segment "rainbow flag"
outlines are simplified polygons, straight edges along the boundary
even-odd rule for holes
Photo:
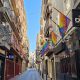
[[[70,22],[70,19],[66,16],[65,15],[60,13],[59,16],[59,25],[58,23],[59,27],[58,25],[60,33],[63,38],[67,30],[68,26]]]
[[[51,32],[51,39],[54,45],[55,44],[57,43],[57,35],[53,32]]]
[[[62,37],[62,39],[65,35],[64,28],[59,28],[60,34]]]
[[[43,46],[41,52],[42,57],[43,56],[45,52],[48,48],[48,42],[45,42]]]

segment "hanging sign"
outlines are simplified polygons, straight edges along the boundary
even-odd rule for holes
[[[80,27],[80,9],[73,9],[72,12],[72,17],[73,27]]]

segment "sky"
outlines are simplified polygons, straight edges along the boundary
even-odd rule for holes
[[[27,32],[28,30],[27,34],[28,34],[30,49],[29,47],[30,50],[28,51],[33,52],[36,48],[36,42],[37,34],[39,33],[40,29],[40,23],[41,9],[41,0],[24,0],[24,4],[26,13],[27,25],[28,25],[27,28],[28,29]]]

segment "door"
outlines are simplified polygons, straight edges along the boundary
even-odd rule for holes
[[[4,59],[1,55],[0,58],[0,80],[4,80],[4,70],[5,58]]]
[[[77,73],[78,79],[76,80],[80,80],[80,50],[76,50],[75,53],[76,63]]]

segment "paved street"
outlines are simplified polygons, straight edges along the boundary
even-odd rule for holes
[[[29,69],[22,74],[23,75],[17,76],[13,79],[10,80],[41,80],[40,74],[38,72],[34,67],[33,69]]]

